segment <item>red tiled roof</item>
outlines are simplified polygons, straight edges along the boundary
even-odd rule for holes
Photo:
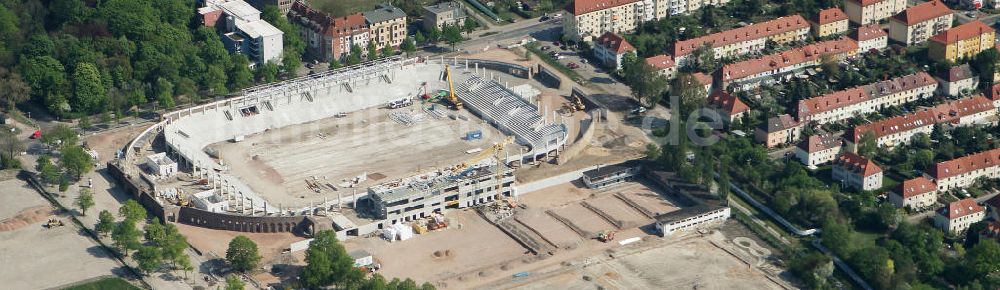
[[[896,15],[892,19],[904,23],[908,26],[950,14],[953,12],[941,2],[936,0],[920,4],[910,7]]]
[[[937,187],[934,182],[929,179],[923,176],[903,181],[900,186],[898,190],[900,194],[904,199],[924,194],[935,191]]]
[[[917,72],[917,73],[874,83],[866,86],[871,96],[875,98],[895,94],[900,92],[912,90],[917,88],[932,85],[937,85],[937,81],[926,72]]]
[[[871,99],[871,95],[867,91],[864,86],[860,86],[839,91],[816,97],[800,100],[798,106],[798,114],[802,119],[806,116],[812,115],[863,102]]]
[[[760,23],[708,35],[692,39],[675,42],[673,49],[673,55],[675,58],[689,54],[706,43],[714,48],[721,47],[726,45],[760,38],[779,34],[800,29],[809,28],[808,22],[801,15],[792,15],[783,17]]]
[[[709,86],[713,84],[713,80],[712,77],[700,72],[697,72],[692,74],[695,78],[697,80],[701,83],[706,86]]]
[[[993,85],[988,93],[988,97],[992,100],[1000,100],[1000,83]]]
[[[629,51],[635,51],[635,48],[626,40],[620,36],[614,33],[607,32],[598,38],[596,42],[609,50],[613,51],[617,54],[622,54]]]
[[[848,19],[847,15],[840,8],[835,7],[822,10],[812,19],[813,22],[822,25],[827,24]]]
[[[986,168],[1000,165],[1000,148],[998,148],[969,155],[938,163],[928,170],[931,176],[937,180],[943,179]]]
[[[974,96],[953,101],[943,104],[931,108],[935,115],[937,122],[947,122],[958,123],[960,118],[996,109],[992,101],[980,95]]]
[[[872,161],[862,156],[849,152],[845,152],[839,156],[835,162],[835,165],[842,166],[851,171],[862,175],[862,177],[867,177],[882,172],[882,169]]]
[[[950,220],[981,212],[985,209],[980,205],[972,198],[967,198],[958,201],[952,202],[943,207],[938,213],[946,217]]]
[[[766,132],[771,133],[780,131],[785,130],[799,126],[800,124],[794,120],[791,116],[787,114],[783,114],[778,116],[769,118],[766,124]]]
[[[675,67],[675,63],[672,57],[665,54],[658,55],[644,59],[646,62],[648,64],[657,70],[662,70],[670,68]]]
[[[974,77],[974,74],[971,68],[968,64],[961,64],[963,65],[955,66],[950,68],[946,71],[939,75],[943,79],[948,82],[954,82]]]
[[[847,0],[852,2],[861,4],[862,7],[864,7],[878,3],[884,1],[888,1],[886,0]]]
[[[592,12],[632,3],[640,1],[641,0],[572,0],[565,9],[574,15],[580,15]]]
[[[837,136],[830,134],[824,134],[822,135],[814,135],[799,143],[798,147],[805,151],[809,153],[813,153],[833,148],[841,147],[842,142]]]
[[[325,13],[311,8],[300,1],[295,1],[292,5],[290,14],[297,15],[304,18],[310,22],[306,25],[323,34],[329,36],[352,35],[356,33],[367,32],[368,28],[363,14],[359,13],[354,14],[343,17],[335,18]],[[294,17],[289,17],[289,20],[295,21]]]
[[[977,20],[951,28],[932,37],[929,39],[932,41],[945,44],[952,44],[962,40],[964,40],[980,36],[980,35],[994,32],[994,29]]]
[[[865,26],[858,27],[852,35],[852,36],[857,42],[865,41],[882,37],[887,37],[888,33],[880,27],[877,23],[873,23]]]
[[[912,130],[926,126],[932,126],[935,122],[934,113],[929,110],[924,110],[909,114],[895,117],[867,124],[859,125],[848,130],[846,134],[847,138],[853,143],[859,143],[861,138],[870,131],[876,139],[893,134]]]
[[[849,38],[843,37],[839,39],[815,43],[798,48],[791,49],[754,59],[747,60],[731,64],[725,65],[720,71],[723,81],[731,81],[798,64],[805,62],[817,60],[824,55],[834,55],[852,52],[858,49],[857,42]]]
[[[715,90],[708,98],[708,103],[720,109],[724,112],[731,116],[744,112],[749,111],[749,107],[745,104],[737,97],[723,90]]]

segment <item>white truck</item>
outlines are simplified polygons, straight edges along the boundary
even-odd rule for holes
[[[390,109],[396,109],[404,107],[411,106],[413,103],[411,99],[407,98],[400,98],[402,99],[395,100],[388,103],[387,107]]]

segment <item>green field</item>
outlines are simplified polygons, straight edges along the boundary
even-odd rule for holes
[[[63,289],[64,290],[141,290],[141,288],[135,286],[120,278],[114,277],[109,277],[79,285],[70,287]]]

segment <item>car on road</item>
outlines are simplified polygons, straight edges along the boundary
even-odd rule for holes
[[[549,17],[547,16],[543,16],[539,18],[539,22],[543,22],[549,20]]]

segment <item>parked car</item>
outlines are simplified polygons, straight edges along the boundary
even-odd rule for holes
[[[581,62],[584,64],[588,64],[589,62],[587,59],[583,58],[582,57]]]
[[[543,51],[549,50],[550,48],[550,46],[542,46],[540,49]]]
[[[561,46],[561,43],[558,41],[556,41],[552,43],[556,46]]]
[[[566,57],[562,55],[556,55],[556,59],[562,59]]]
[[[543,16],[539,18],[539,22],[543,22],[549,20],[549,17],[547,16]]]
[[[572,68],[570,69],[575,69],[580,67],[579,65],[573,62],[569,62],[567,65],[567,67]]]

